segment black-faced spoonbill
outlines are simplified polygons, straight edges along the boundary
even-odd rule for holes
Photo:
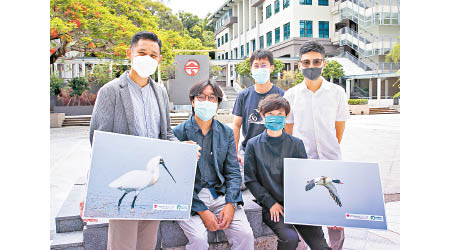
[[[330,195],[336,203],[338,206],[342,207],[342,204],[338,195],[337,190],[333,184],[331,183],[344,184],[338,179],[334,179],[324,176],[320,176],[322,177],[317,177],[312,180],[308,181],[306,187],[305,185],[305,190],[308,191],[312,189],[315,185],[319,185],[324,186],[328,190]]]
[[[126,173],[115,180],[109,184],[109,187],[118,189],[125,192],[118,202],[118,206],[120,209],[120,205],[125,195],[132,191],[135,191],[135,195],[132,203],[131,208],[133,211],[136,199],[139,193],[146,188],[151,186],[155,184],[158,180],[160,176],[159,166],[162,165],[172,178],[175,183],[176,183],[174,178],[166,166],[162,157],[156,156],[149,160],[146,166],[147,170],[134,170]]]

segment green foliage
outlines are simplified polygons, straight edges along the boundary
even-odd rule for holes
[[[236,65],[236,71],[239,75],[244,76],[249,76],[251,75],[250,66],[250,58],[247,58],[240,63]],[[282,72],[285,66],[283,62],[281,60],[275,59],[274,60],[274,70],[271,74],[272,78],[275,74]]]
[[[338,62],[334,60],[328,62],[327,63],[324,69],[323,68],[322,76],[329,79],[337,79],[344,76],[343,66]]]
[[[349,105],[364,105],[368,103],[368,99],[349,99],[348,102]]]
[[[304,78],[304,77],[301,71],[299,70],[298,70],[295,75],[296,76],[295,80],[295,84],[299,84],[299,83],[303,82]]]
[[[76,96],[80,96],[84,93],[83,92],[89,89],[89,83],[86,78],[82,77],[76,77],[69,80],[68,85],[72,90],[72,91],[70,94],[71,97]]]
[[[60,94],[61,93],[61,89],[63,86],[63,79],[59,78],[57,75],[53,74],[50,77],[50,96],[56,95],[54,96],[56,96]]]
[[[392,48],[392,50],[387,54],[385,58],[385,62],[391,62],[391,61],[397,64],[400,62],[400,43],[396,43]]]
[[[114,77],[109,71],[109,64],[103,64],[105,65],[98,64],[96,65],[95,65],[92,73],[87,74],[87,77],[92,86],[102,86],[112,80]]]
[[[164,5],[163,3],[156,1],[147,0],[143,0],[142,3],[144,7],[152,13],[152,15],[157,16],[159,17],[158,25],[160,29],[167,30],[182,31],[183,27],[183,25],[176,15],[172,14],[172,10]]]
[[[223,68],[217,65],[214,65],[210,64],[209,77],[212,78],[214,76],[218,77],[220,76],[220,72],[222,69]]]

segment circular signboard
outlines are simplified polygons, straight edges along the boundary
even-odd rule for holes
[[[198,74],[200,67],[199,63],[197,61],[193,60],[188,60],[190,61],[187,61],[184,67],[185,73],[190,76],[194,76]]]

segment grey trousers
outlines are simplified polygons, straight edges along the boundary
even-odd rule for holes
[[[239,208],[234,211],[234,216],[230,225],[224,232],[233,250],[249,250],[254,249],[254,238],[252,230],[245,214],[244,209]],[[208,232],[199,215],[196,215],[185,221],[178,221],[179,224],[189,241],[186,247],[186,250],[207,250],[209,246],[208,241]],[[220,213],[226,204],[225,200],[225,196],[219,196],[215,200],[208,189],[204,188],[198,194],[199,199],[203,201],[210,211],[214,213],[218,217]]]
[[[108,235],[107,250],[154,250],[156,245],[157,238],[157,234],[159,226],[160,221],[140,220],[110,220],[109,224]]]

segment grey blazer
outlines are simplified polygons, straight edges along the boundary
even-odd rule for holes
[[[91,146],[93,141],[94,131],[97,130],[111,132],[130,135],[137,135],[134,125],[134,113],[126,76],[127,71],[118,78],[115,79],[104,85],[98,92],[90,124],[90,140]],[[168,97],[166,89],[150,79],[149,85],[153,88],[159,108],[161,121],[160,124],[160,133],[159,138],[164,140],[179,141],[173,134],[170,124]]]

